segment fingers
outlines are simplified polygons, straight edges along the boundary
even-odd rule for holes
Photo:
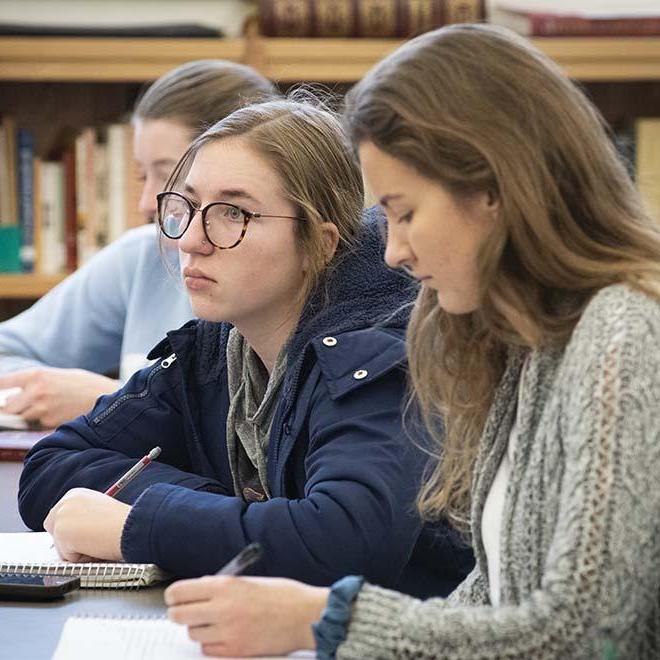
[[[23,370],[0,376],[0,389],[7,389],[17,387],[23,387],[31,380],[32,376],[35,372],[31,369]]]
[[[215,644],[202,644],[202,651],[205,656],[218,657],[227,657],[226,647],[221,643]]]
[[[207,601],[200,601],[195,603],[172,606],[168,608],[168,618],[176,623],[192,626],[205,626],[213,623],[215,617],[211,602]]]
[[[14,414],[22,414],[33,404],[34,394],[30,388],[26,386],[19,392],[8,397],[2,407],[3,412]]]
[[[165,592],[165,603],[169,606],[171,606],[210,600],[224,585],[231,578],[216,576],[208,576],[196,579],[182,580],[176,582],[168,587]]]
[[[222,635],[220,627],[215,625],[202,625],[198,626],[188,626],[188,635],[191,640],[203,644],[220,644],[222,639]]]

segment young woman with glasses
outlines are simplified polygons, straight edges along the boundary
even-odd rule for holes
[[[177,272],[176,250],[169,248],[158,251],[156,226],[148,224],[127,233],[100,252],[25,312],[0,324],[0,388],[21,387],[22,392],[9,398],[3,411],[19,414],[27,421],[51,428],[89,410],[100,395],[113,392],[136,370],[146,365],[146,354],[168,329],[178,327],[193,316],[185,290],[169,271]],[[272,83],[248,67],[220,60],[203,60],[187,63],[167,73],[151,85],[137,102],[133,115],[134,139],[133,148],[143,181],[139,209],[147,223],[156,218],[156,194],[162,190],[172,169],[192,140],[215,122],[250,101],[272,98],[277,95]]]
[[[175,170],[167,191],[158,195],[159,222],[164,235],[178,242],[182,275],[195,313],[199,319],[170,334],[149,354],[160,362],[136,374],[120,392],[100,400],[91,412],[59,428],[29,453],[20,483],[19,509],[29,527],[49,530],[62,557],[75,561],[84,557],[154,563],[181,577],[213,573],[252,540],[263,544],[263,558],[253,570],[269,575],[295,577],[316,584],[328,584],[348,571],[364,573],[377,583],[420,594],[448,593],[471,564],[470,553],[444,528],[423,530],[412,505],[423,462],[406,438],[402,423],[406,310],[416,291],[412,280],[382,263],[382,217],[362,212],[362,178],[335,116],[306,102],[274,101],[238,110],[194,141]],[[154,446],[162,447],[162,454],[113,499],[100,493]]]
[[[345,118],[369,185],[387,213],[389,232],[385,259],[393,267],[406,266],[422,283],[407,334],[412,386],[435,436],[440,414],[445,424],[442,451],[420,494],[419,505],[426,518],[445,514],[469,529],[477,560],[474,571],[447,599],[420,600],[369,584],[361,577],[346,577],[328,590],[287,581],[220,577],[174,583],[166,593],[171,619],[188,625],[190,637],[201,642],[205,653],[228,656],[276,654],[316,646],[318,658],[453,660],[615,658],[656,659],[660,649],[660,296],[660,230],[645,210],[596,110],[556,65],[522,38],[491,26],[460,26],[429,33],[405,45],[373,69],[349,94]]]

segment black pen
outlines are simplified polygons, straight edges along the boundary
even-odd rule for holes
[[[219,570],[215,575],[238,575],[255,562],[262,556],[262,546],[258,543],[251,543],[245,547],[232,559]]]

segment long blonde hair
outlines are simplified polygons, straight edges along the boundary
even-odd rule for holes
[[[417,500],[422,513],[428,517],[447,514],[464,527],[468,519],[472,473],[482,431],[510,346],[536,346],[566,342],[589,300],[597,290],[616,282],[625,282],[658,297],[660,276],[660,232],[647,214],[595,108],[553,62],[520,36],[492,26],[464,25],[440,29],[412,40],[377,65],[347,96],[344,122],[355,145],[367,141],[445,187],[460,200],[480,191],[494,195],[500,203],[496,230],[479,255],[480,308],[472,313],[453,317],[439,307],[435,292],[423,286],[415,305],[408,332],[410,372],[413,390],[433,438],[437,458]]]

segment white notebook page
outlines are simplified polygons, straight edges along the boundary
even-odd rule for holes
[[[57,563],[62,561],[55,548],[51,547],[53,540],[50,534],[46,532],[27,532],[23,533],[3,533],[0,537],[0,564],[20,563],[25,564],[38,564]]]
[[[204,658],[200,645],[190,640],[187,634],[187,628],[164,619],[108,619],[89,617],[71,617],[66,621],[56,650],[52,660],[181,660]],[[312,659],[316,656],[310,652],[297,652],[287,657]]]

